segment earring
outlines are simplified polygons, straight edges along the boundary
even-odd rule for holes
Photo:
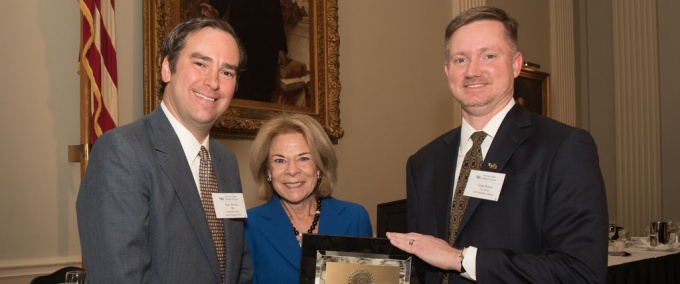
[[[320,180],[321,176],[320,178],[320,175],[317,175],[317,180]]]
[[[270,175],[267,179],[268,180],[266,181],[271,183],[272,181],[272,179]]]

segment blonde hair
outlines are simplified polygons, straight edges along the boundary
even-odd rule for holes
[[[308,115],[283,113],[271,119],[263,124],[260,128],[251,147],[250,154],[250,165],[251,173],[255,180],[260,198],[269,201],[275,192],[271,185],[267,180],[268,176],[269,158],[269,150],[273,139],[280,134],[295,133],[299,133],[304,136],[309,147],[312,158],[320,174],[320,178],[314,193],[318,200],[331,195],[336,185],[337,179],[337,159],[331,142],[320,123]]]

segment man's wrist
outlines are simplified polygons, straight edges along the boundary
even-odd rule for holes
[[[460,265],[460,271],[461,273],[465,273],[466,271],[463,265],[464,258],[466,253],[467,253],[467,247],[465,247],[461,249],[459,253]]]

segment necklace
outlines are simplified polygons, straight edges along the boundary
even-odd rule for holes
[[[318,224],[318,222],[320,218],[320,212],[322,204],[322,200],[320,199],[318,200],[317,201],[317,205],[316,210],[312,224],[307,233],[312,234]],[[301,244],[302,238],[301,240],[302,237],[300,233],[295,227],[291,221],[291,225],[293,229],[294,234],[299,243]],[[287,213],[290,215],[288,211],[285,206],[283,206]],[[292,219],[292,214],[291,217]]]

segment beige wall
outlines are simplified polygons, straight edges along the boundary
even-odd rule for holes
[[[613,62],[612,49],[613,49],[611,4],[604,1],[588,1],[575,9],[582,19],[580,23],[589,23],[587,26],[583,25],[574,30],[582,36],[578,50],[581,56],[577,65],[580,88],[578,88],[581,110],[580,125],[590,130],[598,144],[598,151],[601,165],[615,165],[616,161],[615,132],[615,126],[613,104],[615,100]],[[616,209],[613,205],[617,203],[616,184],[616,167],[612,166],[606,167],[601,167],[607,190],[609,216],[612,221],[617,220]],[[609,105],[608,111],[603,111],[603,107],[596,107]]]
[[[6,39],[0,45],[2,87],[6,90],[0,105],[1,130],[4,136],[0,156],[3,161],[0,173],[0,227],[0,283],[27,283],[32,275],[45,273],[65,265],[80,263],[80,253],[74,206],[79,184],[79,164],[67,163],[67,146],[79,143],[78,76],[75,71],[78,49],[78,2],[29,0],[6,3],[0,13],[0,32]],[[342,124],[346,134],[335,147],[340,159],[340,181],[335,196],[363,204],[369,210],[374,225],[376,204],[405,197],[405,162],[408,156],[422,145],[455,125],[454,104],[448,92],[443,73],[443,29],[453,13],[451,5],[437,1],[381,0],[377,1],[339,1],[340,34],[341,42],[340,56],[342,92],[340,105]],[[126,124],[142,116],[142,20],[141,1],[117,1],[117,36],[119,84],[120,124]],[[249,140],[221,140],[235,152],[240,162],[242,179],[248,208],[259,204],[246,163],[250,144]],[[20,150],[30,151],[29,157],[23,158]]]
[[[519,46],[523,56],[524,61],[539,64],[541,71],[551,73],[550,42],[550,1],[540,0],[516,0],[512,1],[500,0],[486,0],[487,5],[499,7],[506,11],[519,22],[519,37],[518,35]],[[525,7],[531,7],[529,10]]]
[[[342,86],[340,99],[341,125],[346,134],[335,147],[339,160],[339,181],[334,197],[358,202],[365,206],[371,215],[372,223],[376,223],[375,210],[376,204],[405,198],[405,165],[407,157],[425,143],[453,126],[453,101],[448,91],[443,70],[443,30],[451,15],[451,7],[436,1],[339,1],[340,63],[340,79]],[[250,141],[238,140],[223,140],[224,144],[234,150],[240,163],[242,180],[248,207],[263,203],[257,199],[247,161]]]
[[[0,81],[5,93],[0,98],[0,130],[3,136],[0,151],[0,222],[0,283],[28,283],[32,275],[45,273],[66,265],[79,264],[81,260],[75,213],[75,200],[80,180],[79,164],[67,162],[67,146],[79,143],[79,79],[76,70],[79,41],[79,12],[78,1],[61,1],[30,0],[26,1],[7,1],[0,10],[0,34],[4,35],[0,47]],[[141,1],[117,1],[117,19],[120,122],[127,123],[142,115],[142,20]]]
[[[677,31],[677,27],[680,27],[680,19],[677,15],[680,10],[680,1],[658,1],[659,23],[659,54],[661,59],[659,68],[660,80],[660,111],[661,127],[662,169],[663,207],[662,216],[668,220],[680,221],[680,175],[677,170],[677,163],[680,159],[680,131],[678,131],[678,118],[676,114],[680,105],[680,80],[678,80],[678,66],[680,66],[680,56],[677,51],[680,50],[680,36]]]
[[[6,2],[0,10],[0,34],[4,35],[0,47],[0,81],[5,91],[0,98],[0,130],[3,136],[0,151],[0,256],[0,283],[27,283],[32,275],[46,273],[64,265],[80,263],[80,253],[74,206],[79,184],[79,165],[67,162],[67,145],[79,143],[78,92],[78,76],[75,71],[79,38],[77,1],[24,0]],[[345,135],[335,147],[340,159],[340,183],[334,196],[363,204],[369,211],[374,225],[376,204],[405,197],[405,162],[407,157],[428,141],[458,124],[459,114],[448,92],[443,71],[443,34],[445,26],[457,9],[451,2],[434,0],[418,1],[394,0],[340,1],[339,8],[341,46],[340,51],[341,117]],[[141,1],[117,1],[117,29],[119,60],[119,84],[120,124],[128,123],[142,116],[142,20]],[[520,42],[526,60],[541,64],[544,71],[550,72],[547,1],[524,0],[513,2],[512,7],[503,7],[519,18],[521,25]],[[677,188],[678,176],[672,173],[673,163],[679,159],[677,151],[670,148],[680,142],[670,116],[679,104],[677,80],[672,79],[676,65],[662,61],[662,86],[664,141],[664,184],[666,196],[679,196],[670,189]],[[259,204],[247,166],[248,140],[221,140],[235,152],[240,162],[242,179],[248,208]],[[677,3],[660,5],[661,23],[677,26],[677,18],[668,17],[680,9]],[[583,111],[590,109],[591,115],[611,116],[606,107],[613,99],[582,104]],[[612,146],[611,136],[603,135],[608,128],[604,125],[592,129],[602,152]],[[667,36],[661,40],[661,55],[675,53],[679,45],[677,37]],[[679,219],[678,207],[667,201],[663,216]],[[612,172],[616,158],[607,153],[602,166],[604,173]],[[615,189],[616,185],[608,184],[608,193]],[[660,32],[672,35],[662,27]]]

